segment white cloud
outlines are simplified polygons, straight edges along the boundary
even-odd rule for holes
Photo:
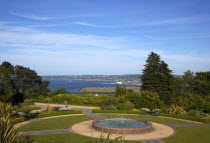
[[[142,24],[144,26],[155,26],[162,25],[181,24],[197,23],[208,21],[210,21],[210,17],[208,16],[191,16],[187,17],[182,17],[167,19],[158,20],[154,21],[147,22]]]
[[[98,25],[88,23],[86,22],[82,22],[78,21],[76,22],[72,22],[71,24],[79,25],[86,26],[91,26],[96,27]]]
[[[79,18],[84,17],[82,18],[87,17],[95,17],[99,15],[93,14],[84,14],[70,15],[62,16],[64,15],[60,16],[43,16],[31,14],[19,13],[11,12],[10,14],[14,16],[15,16],[28,19],[37,20],[44,20],[42,21],[47,20],[60,19],[75,18]]]
[[[33,15],[23,14],[15,13],[11,12],[10,14],[18,17],[30,19],[37,20],[45,20],[54,19],[58,17],[53,17],[41,16],[37,16]]]
[[[13,63],[30,67],[36,70],[41,74],[85,74],[86,71],[89,74],[99,74],[101,73],[108,74],[112,72],[120,74],[127,73],[140,73],[141,69],[145,63],[146,58],[150,51],[154,51],[161,55],[176,73],[180,73],[188,69],[193,70],[200,69],[204,69],[210,62],[208,57],[197,57],[199,56],[180,54],[182,55],[167,54],[167,50],[148,50],[148,47],[142,46],[137,46],[140,48],[133,46],[132,40],[127,37],[99,36],[95,35],[73,34],[55,33],[42,31],[26,27],[12,26],[3,23],[0,32],[0,62],[7,60]]]

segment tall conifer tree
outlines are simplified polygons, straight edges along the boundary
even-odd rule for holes
[[[144,90],[153,91],[157,91],[157,86],[159,86],[160,69],[160,56],[157,54],[153,52],[151,52],[147,60],[146,61],[145,69],[143,69],[143,74],[141,78],[142,84],[142,85],[141,89]]]
[[[160,99],[166,103],[166,104],[170,104],[171,100],[171,96],[173,91],[172,82],[173,84],[173,75],[171,74],[172,72],[168,67],[168,66],[165,62],[160,60],[160,56],[157,54],[153,52],[152,51],[149,55],[148,59],[146,61],[145,69],[143,69],[143,74],[141,78],[142,82],[142,86],[141,89],[150,91],[157,92],[160,97]]]

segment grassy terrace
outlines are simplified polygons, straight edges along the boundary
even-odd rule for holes
[[[115,91],[115,87],[90,87],[88,88],[83,88],[79,91],[84,92],[98,92],[101,93],[99,92],[106,93],[114,93]],[[138,93],[140,92],[139,88],[140,89],[139,87],[126,87],[126,89],[131,89]]]
[[[210,127],[206,126],[207,127],[203,126],[205,127],[175,127],[176,132],[175,136],[170,137],[170,138],[163,139],[161,140],[167,143],[209,143],[210,141],[210,137],[209,135],[210,131]]]
[[[133,118],[145,120],[152,122],[154,122],[164,124],[186,124],[191,122],[189,122],[184,121],[173,119],[163,118],[155,116],[151,116],[135,115],[123,115],[122,117],[129,118]],[[116,117],[120,117],[122,116],[118,114],[119,115],[109,114],[99,114],[101,115],[109,118]]]
[[[78,115],[80,116],[74,116],[62,117],[47,119],[42,120],[34,122],[31,123],[24,126],[19,129],[20,132],[33,131],[50,130],[62,129],[66,129],[73,124],[77,123],[78,122],[89,120],[93,119],[92,118],[88,116],[82,115]]]

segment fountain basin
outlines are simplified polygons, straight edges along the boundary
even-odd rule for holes
[[[117,133],[129,134],[140,133],[146,133],[154,131],[154,128],[152,127],[152,123],[150,123],[150,122],[138,119],[120,118],[110,118],[112,119],[95,120],[92,122],[92,126],[93,128],[102,132]]]

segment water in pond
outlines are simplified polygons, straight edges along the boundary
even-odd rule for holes
[[[100,121],[97,123],[103,126],[109,127],[120,128],[136,128],[146,126],[146,123],[134,120],[126,120],[128,119],[124,120],[123,119],[121,120],[106,120]]]

